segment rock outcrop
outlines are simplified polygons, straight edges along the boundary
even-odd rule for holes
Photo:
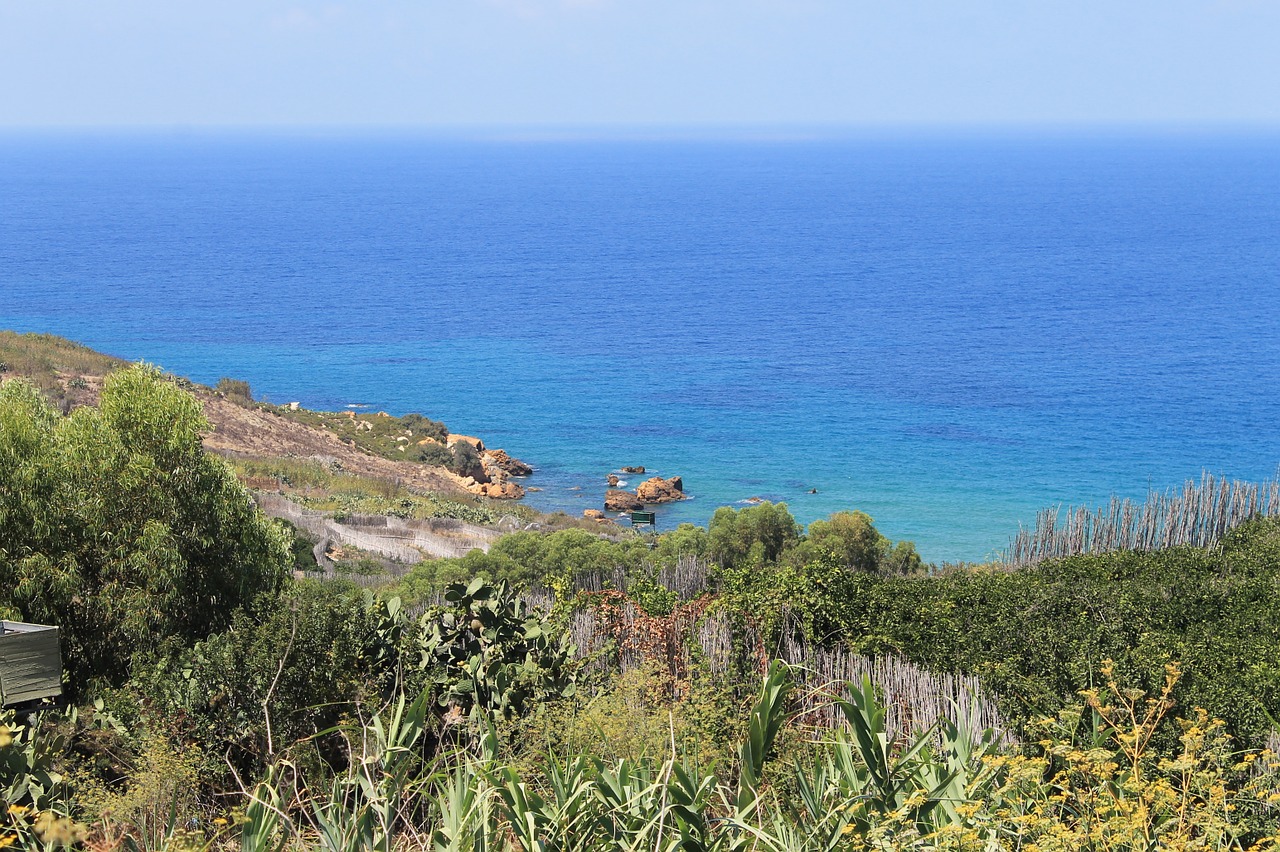
[[[533,473],[533,468],[525,462],[511,456],[502,449],[493,449],[483,452],[482,460],[487,468],[496,467],[510,476],[527,476]]]
[[[643,466],[629,466],[621,468],[622,472],[630,474],[644,474],[647,469]]]
[[[587,519],[598,520],[605,520],[606,518],[604,512],[598,509],[590,509],[590,508],[583,511],[583,517]]]
[[[449,434],[446,439],[446,445],[450,447],[459,442],[465,442],[470,444],[480,453],[485,452],[485,447],[482,440],[477,437],[458,434]]]
[[[616,488],[619,484],[620,480],[618,476],[611,473],[606,478],[607,483],[610,488]]]
[[[610,489],[605,493],[604,507],[606,512],[623,512],[639,510],[643,508],[644,503],[636,494],[620,489]]]
[[[488,483],[478,484],[476,494],[493,499],[519,499],[524,496],[524,489],[516,483],[504,479],[499,481],[492,481]]]
[[[511,477],[526,476],[533,472],[531,466],[499,449],[486,450],[481,439],[470,436],[450,434],[447,439],[447,446],[454,447],[461,443],[469,444],[477,453],[477,463],[465,471],[461,483],[470,493],[492,499],[519,499],[525,496],[525,489],[515,482],[511,481]]]
[[[665,479],[656,476],[647,480],[639,485],[636,492],[637,499],[646,504],[654,504],[670,502],[686,499],[683,489],[682,479],[678,476]]]

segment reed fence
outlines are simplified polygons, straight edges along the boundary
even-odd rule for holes
[[[679,607],[669,616],[650,616],[620,596],[572,613],[570,635],[590,671],[624,673],[646,667],[665,673],[677,696],[688,688],[698,666],[713,677],[727,679],[736,675],[757,675],[767,669],[770,659],[781,659],[797,667],[798,722],[818,728],[832,728],[845,723],[832,697],[847,697],[847,684],[868,677],[882,692],[887,711],[886,726],[891,737],[903,738],[943,717],[978,730],[992,729],[1000,742],[1013,743],[1011,729],[998,709],[998,702],[973,675],[932,672],[897,656],[866,657],[839,646],[830,647],[806,643],[797,632],[788,632],[777,648],[770,650],[754,627],[697,601]],[[551,600],[534,596],[530,604],[547,606]]]
[[[1188,480],[1181,490],[1151,491],[1143,502],[1113,497],[1108,504],[1091,511],[1086,507],[1051,508],[1039,512],[1034,528],[1020,528],[1000,559],[1008,568],[1028,567],[1046,559],[1119,550],[1149,551],[1183,545],[1214,547],[1229,530],[1252,518],[1280,515],[1280,479],[1254,483],[1217,478],[1206,471],[1199,482]]]
[[[258,491],[254,496],[258,505],[266,514],[289,521],[299,528],[320,539],[334,541],[405,564],[415,564],[427,557],[460,557],[474,549],[487,550],[502,532],[450,518],[408,520],[392,516],[351,516],[340,522],[321,512],[307,509],[281,495]]]

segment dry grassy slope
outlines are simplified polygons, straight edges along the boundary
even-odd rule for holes
[[[466,495],[458,477],[445,469],[412,462],[399,462],[373,455],[348,444],[331,432],[291,421],[264,410],[246,408],[208,392],[199,395],[212,428],[204,441],[206,449],[220,454],[251,457],[332,458],[347,473],[398,481],[405,487],[428,492]]]
[[[444,469],[413,462],[401,462],[375,456],[347,443],[328,431],[284,419],[269,412],[242,407],[199,385],[192,390],[202,403],[211,428],[203,443],[208,450],[224,455],[265,458],[280,457],[305,459],[317,456],[333,459],[347,473],[396,481],[408,488],[447,495],[468,495],[459,477]],[[18,375],[32,380],[49,398],[65,410],[85,405],[97,405],[104,374],[129,364],[53,335],[20,334],[0,330],[0,380]]]

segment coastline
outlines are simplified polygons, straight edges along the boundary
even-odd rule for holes
[[[593,504],[569,491],[629,462],[684,477],[691,499],[661,510],[661,523],[706,522],[716,507],[759,496],[785,501],[803,523],[852,507],[932,560],[982,560],[1046,506],[1090,504],[1178,485],[1206,470],[1247,481],[1272,476],[1280,455],[1267,427],[1280,417],[1280,339],[1274,333],[1280,212],[1276,146],[1209,139],[1002,141],[904,145],[865,139],[820,144],[384,144],[376,140],[331,139],[319,147],[244,139],[213,146],[66,143],[13,146],[0,225],[17,266],[5,290],[5,325],[60,333],[104,350],[153,359],[202,383],[243,376],[262,396],[327,411],[366,401],[390,412],[428,411],[538,466],[530,505],[580,511]]]

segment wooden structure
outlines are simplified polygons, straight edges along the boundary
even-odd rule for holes
[[[62,694],[62,668],[59,635],[56,627],[0,620],[0,704],[6,707],[55,698]]]
[[[630,520],[633,528],[637,528],[643,526],[649,526],[653,532],[656,532],[656,513],[649,511],[632,511],[630,514]]]

